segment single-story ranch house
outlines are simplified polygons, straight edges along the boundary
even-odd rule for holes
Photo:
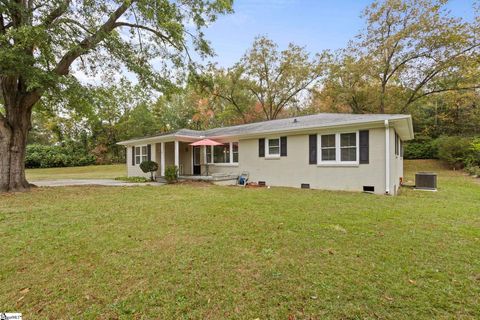
[[[164,176],[165,168],[174,165],[178,167],[180,176],[185,178],[206,175],[210,177],[229,176],[237,176],[243,173],[249,173],[249,181],[263,182],[270,186],[280,186],[338,190],[363,191],[393,195],[397,193],[403,174],[403,141],[414,138],[411,115],[361,114],[336,114],[322,113],[313,115],[218,128],[202,131],[183,129],[173,132],[119,142],[127,148],[128,176],[150,176],[141,171],[139,166],[142,161],[153,160],[159,164],[158,176]],[[191,144],[207,138],[220,144],[214,145],[191,146]]]

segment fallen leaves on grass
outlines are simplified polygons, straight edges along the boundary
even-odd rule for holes
[[[25,288],[21,290],[20,291],[21,294],[25,294],[29,292],[30,290],[30,288]]]

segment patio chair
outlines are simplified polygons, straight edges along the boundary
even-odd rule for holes
[[[237,185],[245,187],[247,185],[249,177],[249,173],[246,171],[245,171],[238,177],[237,181]]]

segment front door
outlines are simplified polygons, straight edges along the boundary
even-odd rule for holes
[[[201,173],[200,158],[201,160],[201,150],[200,146],[194,146],[193,149],[193,174],[196,175],[200,175]]]

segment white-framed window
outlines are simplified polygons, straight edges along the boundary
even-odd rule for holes
[[[359,131],[353,132],[346,132],[330,134],[323,134],[319,135],[319,145],[318,164],[337,164],[341,165],[346,164],[351,164],[355,165],[359,163]]]
[[[398,157],[403,157],[403,143],[401,139],[397,133],[395,131],[395,155]]]
[[[207,146],[205,147],[206,149],[206,163],[212,163],[212,146]]]
[[[239,146],[238,142],[233,142],[231,143],[232,147],[232,161],[233,163],[237,163],[239,162],[238,157],[239,159]]]
[[[222,144],[224,145],[213,146],[213,162],[216,163],[229,163],[230,161],[230,144]]]
[[[140,165],[142,162],[147,161],[148,157],[147,151],[147,147],[146,145],[144,146],[136,146],[135,149],[135,163],[136,165]]]
[[[357,160],[357,134],[358,133],[355,132],[351,133],[344,133],[340,134],[340,158],[341,162],[356,162]]]
[[[330,161],[335,162],[336,160],[336,135],[334,134],[329,134],[327,135],[321,135],[321,162],[325,162]]]
[[[230,142],[222,145],[214,146],[206,146],[205,161],[209,164],[238,164],[238,157],[239,153],[238,142]]]
[[[266,139],[266,156],[269,157],[280,157],[280,138],[273,138],[269,139]]]

